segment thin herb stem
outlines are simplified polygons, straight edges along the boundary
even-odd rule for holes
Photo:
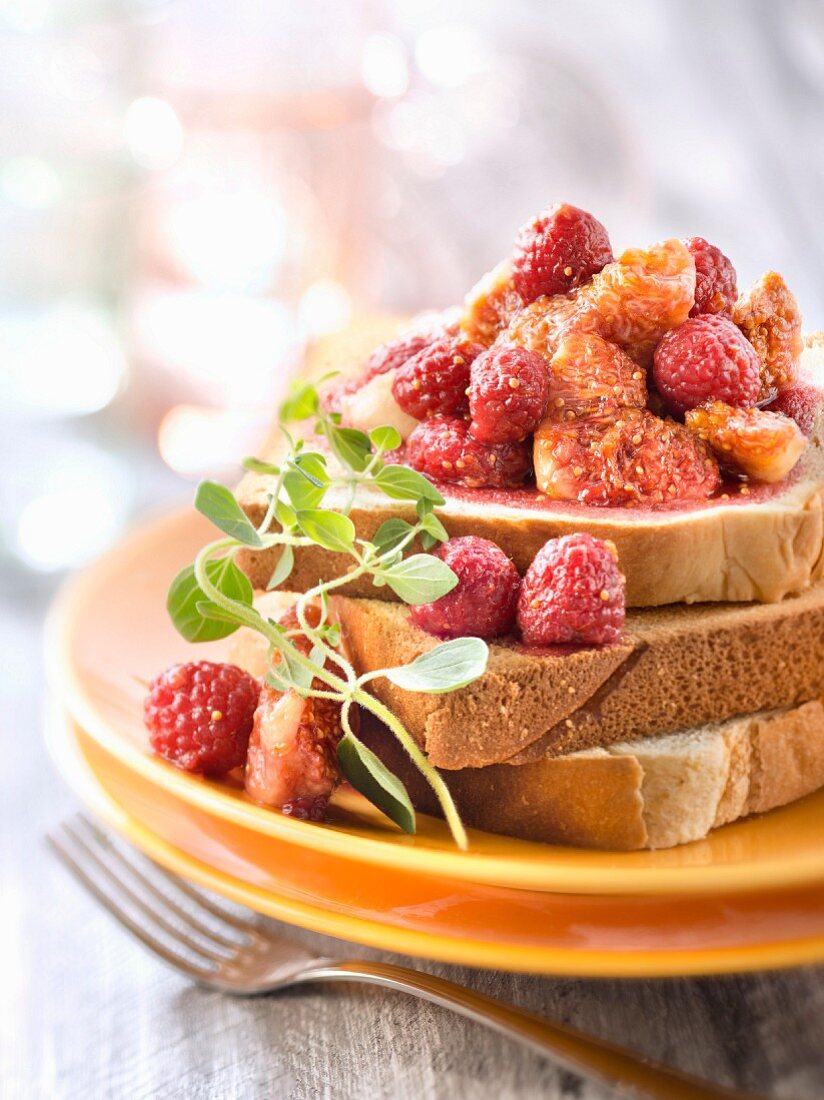
[[[431,765],[404,726],[391,710],[366,691],[359,689],[353,692],[351,698],[384,722],[400,743],[433,790],[444,812],[444,816],[456,843],[461,850],[468,850],[468,838],[449,790],[440,774]]]

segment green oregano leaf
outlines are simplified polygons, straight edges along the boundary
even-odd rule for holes
[[[329,478],[323,456],[311,452],[307,452],[296,457],[294,467],[288,470],[284,478],[284,487],[294,509],[299,510],[316,508],[322,502],[329,484]]]
[[[277,588],[287,580],[291,573],[294,566],[294,553],[292,545],[284,545],[276,566],[266,586],[266,590],[270,591]]]
[[[437,541],[446,541],[449,537],[448,533],[439,518],[430,511],[421,517],[421,526],[423,531],[434,538]]]
[[[293,508],[282,500],[278,500],[275,506],[275,517],[283,530],[288,531],[296,526],[296,514]]]
[[[273,464],[256,458],[252,456],[248,456],[241,461],[243,468],[251,472],[273,476],[278,476],[280,473],[280,468]]]
[[[314,385],[310,383],[296,383],[292,388],[290,395],[283,403],[280,410],[280,419],[286,422],[304,420],[316,414],[319,406],[319,400],[317,391]]]
[[[375,475],[374,482],[387,497],[398,500],[413,500],[426,499],[436,505],[444,505],[444,499],[435,487],[421,474],[405,466],[390,464],[379,469]]]
[[[208,600],[196,580],[193,565],[188,565],[177,574],[170,586],[167,598],[167,610],[176,629],[188,642],[202,642],[215,640],[229,636],[241,625],[238,621],[231,621],[222,610]],[[205,569],[209,580],[222,594],[251,608],[253,600],[253,589],[247,577],[234,562],[231,555],[206,561]],[[218,620],[218,612],[224,616]]]
[[[485,672],[489,653],[487,644],[481,638],[463,637],[442,643],[404,666],[384,670],[382,674],[393,683],[404,690],[432,694],[446,693],[467,685],[478,679]]]
[[[326,427],[325,434],[334,453],[344,465],[357,472],[362,472],[366,467],[371,457],[372,452],[369,438],[365,433],[353,428],[335,426],[330,424]]]
[[[383,763],[376,754],[351,733],[347,732],[338,744],[337,754],[341,769],[351,785],[394,822],[406,833],[414,834],[416,829],[415,812],[404,785]]]
[[[445,562],[429,554],[416,554],[381,570],[381,575],[391,589],[407,604],[417,605],[431,602],[438,599],[454,588],[458,582],[458,578]]]
[[[407,536],[412,529],[412,525],[404,520],[396,517],[385,521],[379,526],[373,538],[373,544],[380,555],[385,554],[400,544]]]
[[[198,487],[195,498],[195,507],[219,529],[231,537],[251,547],[262,547],[262,539],[243,511],[232,493],[227,487],[211,481],[204,481]]]
[[[335,552],[349,552],[353,546],[356,532],[353,522],[346,516],[335,512],[317,509],[300,511],[297,514],[297,522],[301,531],[319,545]]]
[[[394,450],[401,446],[402,442],[402,438],[396,428],[390,425],[386,425],[374,428],[369,434],[369,438],[377,451],[382,452]]]

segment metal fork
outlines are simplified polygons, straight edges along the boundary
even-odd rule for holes
[[[126,848],[88,819],[79,814],[47,836],[48,843],[72,873],[112,915],[148,949],[177,971],[207,987],[243,997],[267,993],[315,982],[362,982],[402,991],[450,1009],[526,1045],[574,1073],[597,1080],[624,1096],[679,1100],[759,1100],[754,1095],[729,1090],[653,1062],[616,1045],[511,1006],[441,978],[400,966],[380,962],[337,960],[318,956],[257,922],[230,913],[187,882]]]

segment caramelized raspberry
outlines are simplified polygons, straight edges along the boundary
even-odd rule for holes
[[[597,332],[598,318],[592,305],[587,301],[574,295],[543,297],[518,312],[509,325],[505,339],[515,344],[540,354],[546,359],[551,359],[566,336],[571,332]]]
[[[531,447],[525,442],[486,444],[476,440],[470,435],[468,422],[462,418],[437,416],[420,423],[407,440],[405,459],[410,466],[436,480],[476,488],[510,488],[519,486],[531,472]]]
[[[543,212],[521,229],[516,239],[512,263],[512,283],[526,304],[540,297],[565,293],[579,286],[613,259],[611,244],[605,227],[591,214],[568,204],[558,204]]]
[[[472,364],[470,390],[471,434],[481,442],[498,443],[520,440],[532,432],[543,419],[547,403],[548,377],[547,366],[542,356],[523,348],[496,345],[484,352]]]
[[[521,579],[513,563],[493,541],[473,536],[451,538],[435,552],[435,556],[446,563],[458,577],[458,585],[444,596],[431,603],[412,607],[409,614],[414,624],[429,633],[444,638],[467,636],[490,638],[510,633],[514,625]]]
[[[616,420],[614,413],[601,417],[563,423],[544,422],[535,434],[534,461],[538,489],[552,499],[573,500],[589,505],[608,506],[632,506],[640,504],[669,504],[681,501],[706,499],[717,489],[720,481],[718,467],[707,445],[680,424],[659,418],[645,409],[621,409]]]
[[[671,412],[678,415],[710,400],[717,400],[741,407],[755,405],[760,389],[759,360],[751,344],[729,319],[720,316],[702,315],[689,320],[663,337],[654,351],[653,376],[657,389]]]
[[[695,263],[689,251],[680,240],[670,239],[646,249],[629,249],[593,278],[592,286],[580,288],[579,297],[593,306],[597,316],[595,330],[606,339],[619,344],[637,362],[647,366],[655,346],[664,334],[686,321],[695,299],[696,277]]]
[[[435,414],[452,415],[468,411],[467,391],[470,380],[470,369],[474,359],[483,351],[483,347],[454,336],[442,338],[429,345],[396,370],[392,386],[392,394],[402,410],[420,421]]]
[[[342,780],[335,751],[343,733],[341,722],[341,705],[333,700],[312,698],[304,699],[291,689],[283,693],[265,684],[255,714],[246,763],[245,788],[251,798],[289,814],[314,820],[325,811],[329,796]],[[300,630],[294,607],[281,618],[280,624],[290,631]],[[297,635],[292,642],[307,656],[312,645],[304,635]],[[311,625],[316,626],[320,618],[319,608],[310,606],[306,617]],[[316,677],[312,686],[322,690],[326,685]],[[276,667],[279,659],[276,653],[272,661]]]
[[[574,332],[566,336],[549,364],[550,379],[547,418],[556,422],[573,420],[594,415],[602,415],[610,409],[625,407],[643,408],[647,402],[646,373],[619,348],[596,335]]]
[[[807,445],[805,436],[795,421],[778,413],[755,408],[747,410],[732,407],[721,402],[714,402],[686,413],[686,426],[710,444],[723,465],[754,479],[770,483],[781,481],[794,467]]]
[[[692,255],[696,265],[696,280],[695,303],[690,312],[690,317],[706,314],[713,314],[731,316],[733,306],[737,297],[736,272],[730,260],[716,247],[700,237],[693,237],[682,241]]]
[[[803,347],[800,310],[793,295],[782,277],[773,270],[763,275],[750,290],[739,298],[733,309],[733,320],[753,346],[761,363],[761,389],[758,400],[759,405],[768,402],[796,379],[798,359]]]
[[[523,302],[512,284],[512,269],[509,261],[504,261],[482,277],[466,297],[464,311],[460,325],[461,331],[469,341],[489,346],[506,327],[510,320],[522,306]]]
[[[625,579],[618,567],[615,546],[583,532],[549,540],[539,551],[524,577],[518,604],[518,622],[525,644],[537,646],[564,644],[603,645],[620,641],[625,617]]]

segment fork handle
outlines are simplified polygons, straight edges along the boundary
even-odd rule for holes
[[[364,961],[330,961],[320,965],[312,965],[295,977],[298,982],[333,981],[368,983],[408,993],[452,1010],[520,1042],[545,1055],[550,1055],[557,1064],[580,1075],[598,1080],[625,1096],[658,1100],[761,1100],[754,1094],[731,1090],[656,1063],[619,1046],[545,1019],[438,977],[396,965]]]

